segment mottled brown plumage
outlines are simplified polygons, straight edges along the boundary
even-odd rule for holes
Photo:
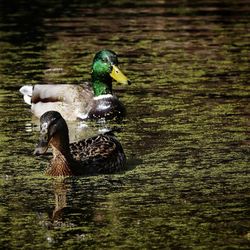
[[[68,128],[66,122],[58,112],[54,111],[49,111],[41,116],[40,120],[41,126],[40,134],[40,139],[33,154],[38,155],[44,154],[51,145],[53,153],[53,158],[47,171],[47,174],[53,176],[82,175],[87,174],[112,173],[126,169],[125,167],[126,158],[122,147],[118,140],[112,135],[102,134],[74,143],[69,143]]]

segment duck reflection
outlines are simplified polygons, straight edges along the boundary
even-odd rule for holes
[[[98,223],[103,223],[106,219],[105,212],[101,208],[97,209],[96,206],[96,202],[98,202],[98,196],[101,194],[105,194],[105,190],[95,189],[86,179],[78,180],[71,177],[67,178],[61,178],[53,180],[54,204],[54,208],[49,214],[49,222],[47,219],[45,225],[48,229],[61,228],[73,228],[81,226],[86,224],[86,225],[90,222]],[[83,182],[88,182],[87,187]]]
[[[55,203],[55,207],[51,216],[51,220],[52,222],[57,221],[61,219],[63,213],[63,209],[67,207],[67,187],[63,181],[63,180],[59,181],[58,183],[58,181],[54,183],[54,187]]]

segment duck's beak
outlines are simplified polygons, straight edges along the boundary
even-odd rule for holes
[[[127,84],[130,85],[131,83],[128,79],[116,65],[113,65],[112,68],[112,70],[110,74],[111,77],[118,82],[123,84]]]
[[[48,148],[49,143],[48,142],[48,138],[46,136],[42,135],[40,138],[40,139],[34,151],[34,155],[38,156],[46,153],[46,152]]]

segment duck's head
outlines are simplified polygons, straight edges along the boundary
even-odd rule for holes
[[[45,154],[49,146],[50,145],[51,145],[56,148],[60,151],[64,149],[62,148],[69,145],[68,129],[67,125],[65,121],[59,112],[53,111],[48,111],[41,116],[40,121],[40,138],[38,143],[36,146],[34,153],[36,155],[40,155]]]
[[[131,83],[118,67],[118,59],[116,53],[110,50],[105,49],[98,52],[95,56],[93,60],[92,69],[92,79],[95,95],[105,94],[112,93],[112,79],[113,79],[120,83],[124,84],[128,84],[130,85]],[[105,92],[105,87],[107,88]]]

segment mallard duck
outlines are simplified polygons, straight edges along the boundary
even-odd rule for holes
[[[34,154],[37,155],[41,155],[45,154],[49,146],[52,146],[53,158],[47,171],[47,175],[56,176],[81,175],[88,174],[111,173],[124,170],[126,159],[122,146],[114,136],[110,134],[102,134],[77,142],[69,143],[68,127],[64,119],[58,111],[48,111],[41,116],[40,121],[40,139],[35,149]]]
[[[131,83],[118,67],[118,59],[116,53],[110,50],[100,50],[95,56],[93,60],[91,77],[92,77],[91,83],[87,82],[79,85],[65,84],[40,84],[32,86],[28,85],[21,87],[20,91],[24,96],[24,100],[26,103],[31,105],[31,109],[35,116],[39,117],[48,110],[55,110],[61,113],[62,116],[67,120],[74,120],[79,119],[83,120],[90,119],[99,119],[103,118],[108,119],[121,118],[125,116],[125,107],[112,92],[112,79],[115,79],[118,83],[129,84]]]

